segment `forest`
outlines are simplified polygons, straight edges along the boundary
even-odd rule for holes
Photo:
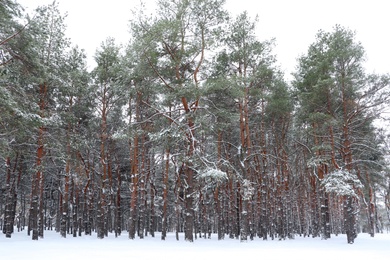
[[[224,8],[224,0],[159,0],[153,16],[145,14],[142,7],[129,14],[129,43],[125,46],[118,45],[113,38],[107,38],[94,53],[95,67],[88,70],[86,53],[66,37],[66,16],[60,12],[56,3],[37,8],[30,17],[15,0],[0,0],[0,227],[4,235],[10,239],[15,232],[24,232],[34,240],[44,237],[45,230],[56,230],[61,237],[93,235],[103,239],[110,233],[120,236],[125,230],[131,240],[157,236],[164,241],[168,233],[183,234],[186,241],[215,236],[219,239],[251,240],[255,238],[286,240],[300,235],[329,239],[332,235],[347,234],[347,243],[353,243],[360,232],[372,235],[390,230],[390,202],[389,133],[380,124],[390,100],[390,75],[369,74],[364,70],[365,52],[354,31],[336,24],[330,32],[319,30],[306,53],[298,58],[292,82],[288,82],[279,67],[273,49],[276,40],[259,41],[255,33],[257,21],[245,12],[233,17]]]

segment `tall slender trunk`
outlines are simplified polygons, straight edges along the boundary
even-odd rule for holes
[[[342,154],[344,163],[346,168],[348,172],[352,174],[353,168],[353,161],[350,137],[350,120],[348,110],[349,103],[350,99],[347,97],[347,93],[345,80],[346,76],[343,70],[341,77],[342,106],[343,110],[343,125],[342,129],[343,135],[343,141]],[[354,198],[351,196],[345,196],[344,205],[344,220],[345,229],[347,236],[347,243],[354,243],[354,239],[356,238],[356,230],[355,226],[356,222],[356,217],[353,202]]]
[[[132,146],[131,173],[131,192],[130,207],[129,230],[129,238],[134,240],[136,231],[136,225],[138,217],[138,201],[139,179],[139,136],[137,132],[136,132],[134,137]],[[140,113],[141,97],[141,93],[137,93],[136,104],[136,113],[135,115],[137,123],[140,121]],[[131,151],[131,146],[130,149]]]
[[[122,227],[122,217],[121,198],[121,188],[122,182],[120,169],[119,165],[116,170],[117,182],[116,198],[115,203],[115,236],[117,237],[121,235]]]
[[[107,159],[107,168],[106,191],[106,215],[104,219],[105,223],[105,236],[108,236],[108,232],[112,233],[113,231],[113,224],[112,213],[111,211],[114,205],[113,204],[114,199],[113,196],[114,196],[113,191],[113,167],[112,156],[114,153],[113,151],[114,147],[114,143],[111,137],[108,141],[109,141],[108,146],[109,150],[106,155]]]
[[[195,241],[194,240],[194,186],[194,174],[193,170],[190,165],[187,164],[185,169],[186,177],[185,200],[185,240],[191,242]]]
[[[11,236],[14,231],[14,223],[16,210],[17,192],[16,194],[17,179],[15,175],[16,173],[16,169],[18,161],[18,154],[16,154],[15,163],[13,170],[11,168],[11,158],[8,156],[6,159],[6,186],[5,209],[5,216],[4,220],[5,222],[3,228],[3,232],[7,238],[11,238]]]
[[[184,199],[185,207],[185,240],[190,242],[194,241],[194,205],[194,191],[195,193],[194,184],[194,171],[192,167],[192,163],[188,159],[184,164],[184,170],[186,183],[185,184],[185,195]],[[188,116],[187,121],[187,126],[188,130],[186,131],[187,143],[187,151],[186,155],[189,159],[193,157],[195,151],[196,145],[195,133],[194,124],[194,120],[190,114],[191,112],[186,98],[182,96],[182,104],[184,108],[186,115]]]
[[[129,230],[129,236],[130,240],[135,238],[136,229],[136,225],[138,213],[138,206],[137,208],[138,202],[138,185],[139,181],[138,164],[138,150],[139,140],[138,136],[134,136],[133,147],[132,165],[131,170],[131,192],[130,209]]]
[[[248,109],[249,89],[247,86],[245,89],[245,96],[241,102],[239,106],[240,116],[240,126],[241,148],[239,152],[240,153],[239,162],[242,174],[242,180],[243,182],[241,186],[242,188],[240,199],[241,210],[240,217],[240,239],[242,242],[247,240],[249,228],[249,200],[251,200],[251,196],[250,192],[251,186],[251,176],[249,168],[247,165],[248,163],[248,159],[251,154],[251,146],[249,124],[249,111]]]
[[[76,184],[75,183],[74,178],[72,178],[72,201],[72,233],[73,237],[77,237],[79,226],[78,216],[79,208],[79,190]]]
[[[269,197],[268,178],[268,155],[266,135],[265,122],[265,101],[263,98],[261,101],[261,113],[260,134],[260,138],[261,160],[261,172],[258,176],[258,183],[260,187],[258,190],[259,205],[260,211],[260,235],[264,240],[268,240],[268,235],[269,217],[267,209],[267,197]]]
[[[139,197],[138,218],[139,223],[138,226],[138,235],[140,239],[143,239],[146,228],[145,222],[146,216],[145,217],[146,210],[146,206],[147,202],[146,199],[146,195],[147,171],[148,171],[147,160],[148,153],[146,145],[146,134],[142,134],[142,143],[141,164],[141,169],[139,173]]]
[[[169,172],[170,152],[170,139],[168,136],[167,141],[167,146],[165,149],[165,164],[163,172],[163,197],[162,218],[162,230],[161,239],[165,241],[167,233],[168,225],[168,216],[167,212],[168,206],[168,194],[169,186],[168,188],[169,182]],[[170,105],[169,108],[168,116],[170,119],[172,115],[171,112],[172,109]]]
[[[167,228],[168,230],[167,224],[168,222],[167,217],[168,197],[168,190],[169,170],[170,150],[171,149],[167,148],[166,147],[165,156],[165,168],[163,172],[163,199],[162,218],[162,235],[160,239],[165,240],[167,233]]]
[[[100,184],[98,188],[99,189],[98,194],[99,194],[98,199],[98,204],[97,227],[97,234],[98,238],[104,238],[106,231],[107,227],[105,224],[105,220],[107,212],[106,211],[107,206],[106,199],[106,189],[107,171],[107,167],[108,161],[107,163],[106,148],[106,144],[108,136],[107,135],[107,112],[108,106],[107,108],[108,103],[107,96],[107,88],[105,84],[102,96],[101,122],[100,137],[100,168],[101,166],[100,175]]]
[[[223,218],[221,202],[220,189],[219,185],[218,184],[214,191],[214,197],[216,212],[215,211],[217,218],[217,228],[218,240],[222,240],[224,238],[223,225]],[[218,156],[217,164],[218,162],[218,168],[221,168],[222,154],[222,149],[223,133],[220,129],[218,132],[217,156]]]
[[[369,189],[369,202],[367,206],[368,220],[368,231],[371,237],[374,237],[375,233],[375,214],[376,216],[374,193],[373,188],[371,183],[371,179],[368,173],[368,171],[366,171],[366,175],[367,185]]]
[[[155,172],[153,168],[153,165],[150,159],[148,159],[149,171],[148,181],[150,189],[150,201],[149,218],[148,227],[149,225],[149,230],[151,237],[155,237],[155,231],[157,231],[156,222],[156,212],[155,199],[157,192],[154,182],[155,178]],[[155,156],[151,155],[151,159]]]
[[[66,237],[67,229],[67,224],[69,216],[68,208],[69,200],[69,180],[71,172],[70,159],[71,161],[71,146],[70,141],[71,127],[71,123],[68,123],[67,132],[66,157],[66,164],[65,168],[64,185],[63,195],[61,210],[61,216],[60,223],[61,221],[60,229],[60,233],[62,237]],[[72,101],[70,101],[70,104],[72,104]]]
[[[92,210],[92,204],[91,177],[91,166],[89,162],[89,160],[86,162],[80,152],[79,150],[77,154],[77,155],[83,166],[85,173],[85,174],[87,181],[83,189],[83,210],[82,208],[83,216],[83,222],[84,230],[86,235],[91,235],[92,231],[92,220],[91,216]],[[86,158],[89,158],[89,154],[87,155],[88,157]]]
[[[43,196],[43,158],[45,153],[44,146],[44,135],[46,130],[44,126],[40,126],[38,132],[38,146],[36,154],[36,171],[32,178],[32,190],[31,195],[30,218],[29,222],[30,228],[28,229],[32,231],[32,240],[38,240],[38,237],[43,237]],[[46,105],[47,87],[46,83],[39,85],[39,96],[40,94],[39,103],[40,117],[43,119],[45,116]]]

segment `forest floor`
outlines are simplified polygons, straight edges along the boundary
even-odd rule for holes
[[[257,239],[243,243],[237,240],[227,238],[219,242],[214,234],[210,239],[199,238],[192,243],[187,242],[182,239],[176,242],[175,235],[171,233],[165,241],[161,241],[159,232],[155,238],[149,237],[142,239],[129,240],[126,233],[116,239],[112,233],[106,239],[99,239],[94,236],[89,236],[61,238],[59,234],[52,231],[46,231],[44,240],[32,241],[24,231],[15,233],[11,239],[7,238],[1,233],[0,240],[1,259],[55,260],[64,259],[90,259],[95,260],[106,259],[116,259],[169,260],[184,259],[188,260],[217,259],[265,259],[269,260],[320,259],[332,260],[330,259],[355,260],[365,259],[374,260],[390,260],[390,233],[378,234],[373,238],[366,234],[359,234],[354,244],[347,244],[345,235],[333,236],[328,240],[322,240],[318,238],[298,237],[294,239],[281,241],[277,240],[265,240]]]

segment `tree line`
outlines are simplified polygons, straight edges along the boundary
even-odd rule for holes
[[[0,225],[6,237],[11,237],[13,232],[25,230],[35,241],[44,236],[44,231],[54,229],[64,237],[96,234],[100,239],[113,232],[117,237],[125,230],[130,238],[159,235],[163,241],[169,232],[182,233],[187,241],[216,234],[218,239],[233,238],[243,241],[257,237],[264,239],[287,239],[298,235],[327,238],[334,234],[347,234],[347,243],[353,243],[358,232],[376,233],[390,227],[390,177],[388,169],[388,135],[376,123],[389,104],[389,75],[367,74],[364,69],[364,48],[355,38],[355,32],[337,24],[330,33],[320,30],[305,54],[299,57],[292,82],[286,82],[273,53],[274,40],[259,41],[255,33],[256,21],[245,12],[233,17],[223,8],[224,0],[158,1],[154,16],[144,15],[142,7],[131,16],[129,44],[122,48],[112,37],[101,43],[94,56],[96,66],[89,72],[85,52],[66,39],[66,18],[55,3],[37,8],[33,17],[24,14],[21,6],[13,0],[1,0],[0,5],[0,170]]]

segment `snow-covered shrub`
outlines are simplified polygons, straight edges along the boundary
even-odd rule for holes
[[[242,195],[244,200],[250,200],[250,199],[254,194],[255,190],[252,184],[249,179],[244,179],[242,182]]]
[[[335,194],[339,196],[350,196],[357,197],[355,190],[364,187],[360,181],[357,176],[344,169],[339,169],[325,176],[322,182],[323,187],[324,187],[326,192]]]
[[[214,181],[218,183],[221,183],[227,180],[228,178],[226,172],[224,172],[218,169],[214,168],[206,168],[206,169],[200,172],[198,176],[199,179],[210,179],[208,180]]]

